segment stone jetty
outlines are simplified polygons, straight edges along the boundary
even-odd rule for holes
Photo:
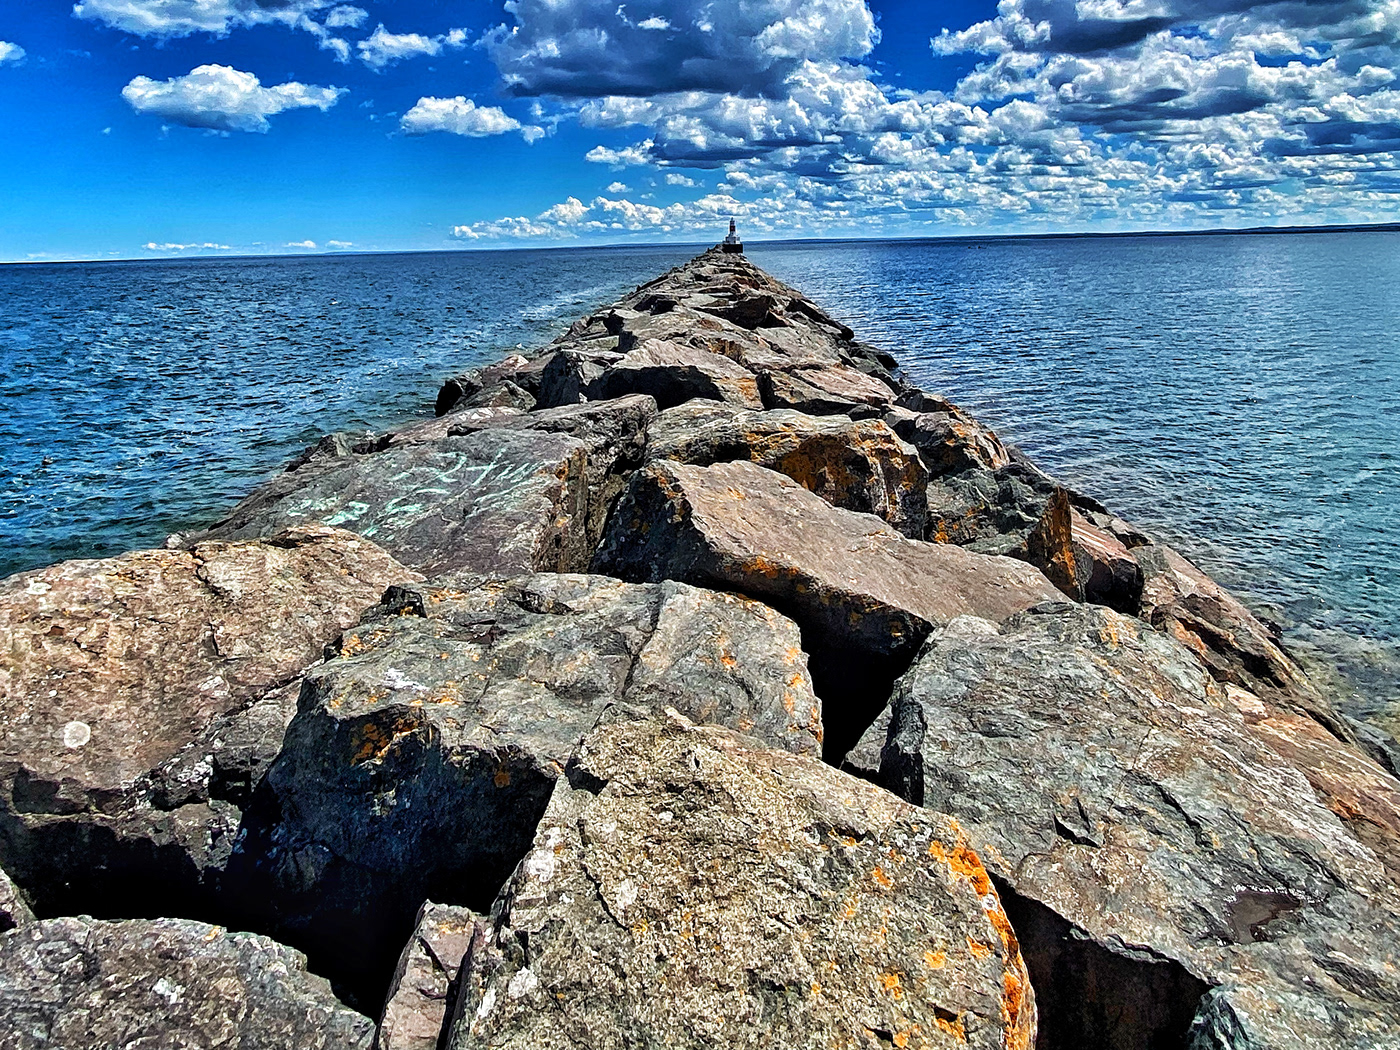
[[[550,344],[446,380],[433,417],[381,434],[330,434],[207,530],[111,559],[68,562],[0,580],[0,1043],[18,1050],[156,1047],[424,1050],[771,1047],[1207,1050],[1400,1047],[1400,791],[1392,741],[1339,715],[1290,656],[1278,633],[1173,549],[1049,476],[958,406],[901,378],[896,360],[740,255],[712,250],[579,320]]]

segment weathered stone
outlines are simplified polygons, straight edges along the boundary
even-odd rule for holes
[[[749,371],[726,357],[704,350],[659,340],[650,340],[627,354],[588,386],[588,396],[594,399],[615,398],[630,394],[649,394],[663,410],[696,397],[727,402],[750,408],[762,408],[756,379]]]
[[[1132,553],[1146,575],[1138,614],[1160,630],[1166,631],[1193,651],[1219,683],[1238,685],[1281,707],[1303,713],[1323,724],[1332,734],[1349,743],[1355,739],[1348,726],[1297,665],[1280,649],[1278,633],[1265,625],[1237,599],[1180,554],[1164,544],[1136,547]]]
[[[592,549],[588,537],[587,447],[569,436],[528,430],[497,430],[390,448],[386,451],[315,464],[281,475],[249,496],[225,519],[197,538],[236,539],[266,536],[293,525],[318,522],[352,530],[381,545],[403,563],[430,574],[461,569],[484,572],[564,571],[585,566]]]
[[[944,1046],[1026,1050],[1035,1043],[1035,1007],[1015,939],[983,867],[952,820],[908,808],[890,795],[810,759],[760,748],[729,731],[673,720],[604,726],[588,737],[558,783],[533,845],[493,910],[491,929],[463,963],[459,1004],[450,1035],[450,1048],[717,1047]]]
[[[461,408],[467,399],[487,388],[508,382],[525,391],[534,398],[539,396],[542,377],[552,355],[543,353],[531,359],[517,353],[485,367],[472,370],[446,380],[440,390],[435,403],[435,415],[441,416]]]
[[[368,451],[381,451],[406,445],[435,442],[454,434],[464,434],[476,429],[487,429],[525,414],[524,410],[518,408],[489,406],[458,409],[446,415],[408,425],[380,437]]]
[[[571,345],[554,353],[542,373],[538,401],[539,408],[549,408],[575,404],[587,399],[593,385],[606,369],[622,359],[623,355],[613,350],[592,350],[579,345]]]
[[[847,416],[815,417],[787,410],[749,411],[715,402],[695,400],[666,411],[650,423],[647,430],[647,456],[703,466],[735,460],[746,460],[788,476],[835,506],[877,515],[908,536],[924,537],[926,475],[917,453],[877,420],[853,421]]]
[[[0,939],[0,1030],[5,1032],[5,1046],[17,1050],[112,1050],[116,1048],[238,1048],[242,1050],[370,1050],[374,1032],[373,1022],[338,1003],[325,980],[307,972],[301,954],[260,936],[184,920],[166,919],[105,922],[84,917],[51,919],[24,926]]]
[[[437,904],[427,901],[419,910],[412,935],[401,954],[379,1025],[375,1050],[438,1050],[459,967],[476,937],[489,928],[485,919],[468,909]]]
[[[916,447],[931,475],[938,476],[957,473],[974,466],[993,471],[1010,464],[1010,455],[994,432],[950,404],[946,411],[903,414],[895,413],[890,425],[901,438]]]
[[[885,384],[847,365],[822,368],[801,368],[786,372],[767,371],[760,374],[759,384],[764,406],[768,408],[788,408],[814,415],[849,413],[877,416],[894,400],[894,392]]]
[[[391,584],[415,577],[376,546],[346,531],[311,526],[259,542],[201,543],[186,551],[141,551],[102,561],[67,562],[0,582],[0,796],[0,860],[45,912],[128,913],[154,907],[167,911],[200,907],[207,880],[226,861],[251,784],[278,748],[300,673]]]
[[[31,909],[23,893],[13,882],[5,871],[0,868],[0,934],[25,923],[33,921],[34,917]]]
[[[533,394],[509,380],[505,380],[482,389],[462,399],[452,409],[453,413],[480,408],[512,408],[522,411],[528,411],[536,407],[536,399]]]
[[[1218,1030],[1220,1017],[1234,1017],[1236,1034],[1191,1044],[1215,1047],[1367,1047],[1400,1043],[1400,948],[1395,889],[1379,859],[1316,798],[1303,774],[1280,753],[1269,726],[1252,725],[1185,647],[1137,621],[1100,607],[1067,605],[1032,610],[1001,625],[965,617],[934,633],[912,669],[896,684],[879,775],[896,792],[937,812],[956,812],[998,883],[1027,958],[1041,1009],[1041,1046],[1181,1046],[1199,1012],[1198,1030]]]
[[[507,582],[442,579],[435,584],[393,589],[339,644],[339,657],[308,673],[299,713],[288,729],[283,752],[266,778],[267,838],[246,842],[239,879],[250,887],[250,909],[270,908],[259,923],[312,955],[314,965],[341,981],[357,1002],[382,992],[391,960],[407,937],[415,903],[426,898],[484,909],[528,846],[552,785],[580,736],[604,716],[674,707],[696,720],[730,725],[768,743],[802,753],[818,754],[824,729],[795,624],[758,602],[674,583],[640,586],[602,577],[543,574]]]
[[[1059,595],[1037,569],[1011,559],[982,556],[954,547],[907,539],[875,517],[833,507],[789,478],[749,463],[736,462],[705,467],[655,460],[635,473],[613,516],[595,561],[595,570],[634,580],[678,579],[704,586],[733,588],[769,603],[800,623],[819,691],[826,703],[827,756],[839,759],[884,705],[888,683],[906,665],[931,627],[968,612],[999,619]]]

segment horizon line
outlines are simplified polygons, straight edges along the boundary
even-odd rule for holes
[[[850,237],[795,236],[747,242],[754,246],[801,244],[921,243],[943,243],[969,241],[1009,241],[1214,236],[1278,235],[1320,233],[1400,232],[1400,221],[1376,223],[1322,224],[1169,230],[1082,231],[1048,231],[1017,233],[964,233],[960,234]],[[0,266],[30,266],[108,263],[267,259],[351,257],[391,255],[577,250],[621,250],[641,248],[690,247],[710,247],[709,241],[629,241],[603,244],[551,244],[545,245],[507,244],[479,247],[469,246],[440,248],[384,249],[182,255],[153,255],[111,258],[19,259],[0,262]]]

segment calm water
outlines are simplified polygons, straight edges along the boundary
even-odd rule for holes
[[[893,351],[917,382],[957,399],[1059,476],[1178,544],[1223,581],[1287,624],[1296,643],[1322,646],[1352,674],[1361,710],[1400,700],[1400,380],[1400,234],[1368,234],[766,246],[750,249],[753,261],[808,292],[873,343]],[[166,533],[214,518],[295,451],[329,430],[377,428],[430,410],[442,376],[549,338],[571,319],[690,256],[692,248],[652,248],[0,267],[0,575],[62,558],[100,555],[160,543]]]

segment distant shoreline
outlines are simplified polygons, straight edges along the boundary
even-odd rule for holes
[[[920,244],[943,244],[1046,240],[1113,239],[1355,233],[1400,233],[1400,222],[1366,224],[1339,224],[1292,226],[1264,226],[1223,229],[1015,233],[971,233],[935,236],[860,237],[749,239],[750,248],[793,245],[901,243]],[[617,251],[668,248],[704,248],[710,243],[706,241],[654,241],[601,244],[530,245],[418,249],[177,256],[146,256],[115,259],[23,260],[0,262],[0,267],[21,266],[51,266],[145,262],[206,261],[212,259],[228,261],[301,258],[317,258],[507,252],[511,253],[592,250]]]

